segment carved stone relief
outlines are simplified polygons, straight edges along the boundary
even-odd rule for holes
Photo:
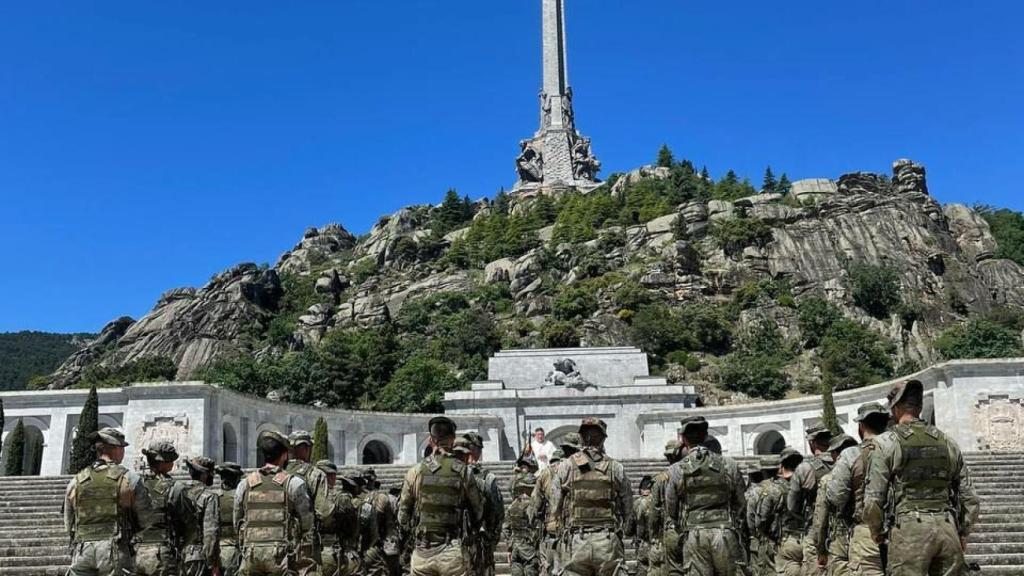
[[[149,414],[144,421],[138,436],[135,440],[139,455],[139,468],[143,468],[145,464],[145,457],[141,455],[141,450],[154,441],[166,441],[172,443],[177,449],[180,461],[189,456],[189,420],[187,415],[183,413],[167,413],[165,414]]]
[[[974,408],[974,425],[978,438],[978,449],[982,450],[1005,451],[1019,451],[1024,449],[1024,408],[1021,398],[1011,398],[1007,396],[986,396],[978,400]]]

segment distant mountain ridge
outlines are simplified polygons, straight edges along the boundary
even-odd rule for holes
[[[34,331],[19,331],[21,332],[0,333],[0,390],[25,390],[32,378],[45,376],[57,368],[70,356],[84,347],[95,335],[82,333],[73,334],[50,333]]]

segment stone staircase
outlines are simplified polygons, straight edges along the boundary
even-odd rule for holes
[[[61,507],[63,495],[70,476],[53,477],[0,477],[0,576],[63,576],[68,568],[67,541],[63,534]],[[971,453],[966,455],[982,504],[982,516],[967,548],[968,561],[981,564],[983,576],[1024,576],[1024,454]],[[625,462],[628,473],[635,487],[643,475],[657,473],[664,465],[659,460],[634,460]],[[399,484],[408,466],[375,466],[379,480],[385,485]],[[508,486],[513,472],[508,462],[488,466],[498,477],[508,500]],[[507,574],[510,568],[505,561],[505,547],[503,542],[496,553],[496,573]],[[634,553],[627,542],[627,557],[632,568]],[[353,473],[359,468],[345,467],[342,473]],[[741,463],[752,462],[751,458],[741,458]]]

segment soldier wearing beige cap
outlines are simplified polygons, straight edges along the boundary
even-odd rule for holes
[[[316,565],[299,566],[299,574],[314,573],[321,559],[321,543],[319,539],[319,531],[320,519],[328,507],[327,496],[328,489],[326,475],[310,462],[313,444],[312,435],[306,430],[295,430],[289,436],[289,441],[291,448],[291,456],[287,468],[288,472],[304,480],[310,495],[310,499],[313,504],[314,518],[314,529],[310,534],[310,540],[302,544],[310,548],[309,556]]]
[[[665,576],[673,569],[677,572],[683,570],[681,548],[679,541],[679,534],[673,523],[667,524],[664,512],[665,500],[664,489],[669,479],[668,467],[677,462],[683,457],[682,446],[678,438],[670,440],[664,446],[663,455],[667,462],[667,466],[653,477],[651,493],[651,511],[649,517],[649,532],[652,542],[649,553],[649,575],[654,576]]]
[[[761,501],[769,490],[778,474],[781,458],[777,455],[766,455],[759,458],[756,468],[760,476],[760,481],[755,484],[753,490],[747,492],[747,506],[746,519],[749,536],[751,541],[750,552],[750,572],[755,576],[769,576],[775,573],[774,567],[775,547],[771,539],[765,537],[758,529],[758,513]]]
[[[804,576],[810,576],[816,573],[818,568],[815,544],[810,536],[810,532],[813,520],[813,511],[821,478],[830,471],[832,463],[828,450],[832,434],[827,428],[817,425],[806,430],[806,440],[811,451],[809,457],[804,459],[795,471],[790,481],[787,502],[790,515],[801,520],[803,525],[801,571]]]
[[[849,576],[848,557],[848,541],[852,527],[841,512],[828,504],[826,488],[831,479],[833,471],[829,470],[820,480],[813,513],[812,526],[809,535],[815,549],[818,568],[833,576]],[[828,451],[833,462],[837,460],[844,449],[857,446],[856,440],[844,433],[832,436]]]
[[[553,507],[553,500],[557,487],[554,483],[555,471],[569,458],[581,449],[581,438],[577,432],[570,432],[562,436],[559,447],[552,455],[546,468],[539,470],[536,482],[527,511],[528,516],[532,522],[543,523],[543,534],[539,545],[540,559],[540,576],[551,576],[559,571],[559,558],[557,549],[561,532],[561,518],[557,509]]]
[[[780,465],[778,475],[764,491],[759,502],[756,519],[757,529],[762,539],[762,543],[769,549],[774,561],[774,572],[780,576],[799,576],[802,569],[803,555],[803,518],[791,513],[787,504],[790,483],[795,473],[803,462],[804,456],[791,446],[785,446],[779,456]],[[769,560],[766,553],[765,564]]]
[[[186,500],[184,485],[170,475],[179,456],[173,443],[166,441],[154,441],[141,451],[147,462],[147,469],[142,480],[145,485],[151,501],[152,521],[136,536],[136,576],[168,576],[178,574],[178,554],[182,547],[186,526],[193,522],[191,509]]]
[[[239,464],[232,462],[225,462],[216,466],[215,471],[221,480],[221,486],[217,492],[219,501],[220,523],[219,529],[220,567],[222,576],[237,576],[241,559],[238,539],[233,522],[233,512],[234,493],[244,473]]]
[[[134,535],[146,529],[154,519],[148,493],[139,475],[121,465],[127,444],[122,433],[114,428],[104,428],[93,434],[96,459],[91,465],[78,472],[68,484],[64,504],[64,524],[72,546],[72,555],[70,573],[75,576],[120,576],[134,571],[134,559],[131,542]]]
[[[185,483],[186,495],[190,502],[194,515],[193,521],[186,527],[182,557],[183,576],[220,576],[219,529],[220,522],[219,497],[212,487],[215,470],[215,462],[208,458],[200,456],[187,459],[185,463],[191,479]]]

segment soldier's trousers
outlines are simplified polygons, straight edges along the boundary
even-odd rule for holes
[[[682,553],[684,562],[682,575],[689,576],[747,576],[747,565],[745,553],[736,531],[722,528],[696,528],[685,533]]]
[[[559,561],[560,557],[559,543],[556,537],[550,534],[545,534],[542,538],[539,548],[540,556],[540,576],[553,576],[559,573],[560,567]]]
[[[648,553],[648,576],[666,576],[668,572],[665,565],[666,563],[663,544],[660,540],[656,540],[649,546]]]
[[[208,576],[212,573],[209,564],[204,560],[194,560],[185,562],[182,565],[182,576]]]
[[[410,572],[412,576],[470,576],[470,564],[461,544],[458,540],[445,544],[426,546],[417,545],[412,555],[410,566]]]
[[[681,574],[684,570],[683,545],[679,532],[674,529],[665,528],[663,539],[663,544],[665,561],[663,570],[663,574],[667,575],[672,574]]]
[[[644,542],[640,542],[636,548],[636,565],[635,576],[649,576],[650,562],[650,545]]]
[[[371,547],[361,555],[361,564],[357,573],[361,576],[390,576],[390,567],[388,563],[387,557],[381,547]]]
[[[170,545],[156,543],[144,543],[138,545],[135,552],[135,576],[176,576],[178,572],[177,559]]]
[[[540,569],[540,555],[536,547],[527,542],[512,540],[509,544],[509,556],[510,568],[512,576],[538,576]]]
[[[804,556],[803,551],[802,536],[794,533],[784,535],[775,557],[775,573],[779,576],[801,576]]]
[[[957,532],[953,520],[946,515],[921,514],[917,516],[905,515],[898,517],[895,526],[890,530],[889,543],[888,569],[890,576],[943,576],[947,574],[959,574],[963,569],[965,563]]]
[[[74,547],[72,558],[70,572],[73,576],[120,576],[133,573],[134,563],[132,552],[127,545],[110,540],[77,543]]]
[[[359,566],[357,559],[346,554],[339,548],[327,546],[322,553],[321,576],[351,576],[357,572]]]
[[[774,576],[776,573],[776,559],[779,547],[778,543],[768,538],[761,538],[759,542],[758,564],[752,571],[760,576]]]
[[[849,544],[849,564],[851,576],[884,576],[884,568],[882,564],[881,553],[878,545],[871,536],[870,530],[866,524],[859,524],[854,527]]]
[[[620,576],[626,574],[624,545],[618,535],[609,529],[595,532],[583,533],[576,533],[566,536],[566,540],[563,544],[562,574],[566,576]]]
[[[241,552],[241,563],[239,572],[240,576],[295,576],[296,573],[291,565],[288,546],[283,545],[244,546]]]
[[[760,569],[762,565],[760,553],[761,547],[761,543],[760,538],[752,537],[748,541],[748,565],[750,573],[756,576],[760,576]]]
[[[817,549],[811,535],[808,534],[803,536],[801,541],[803,550],[802,555],[802,561],[801,574],[804,576],[819,576],[820,572],[817,561],[818,559]]]
[[[237,541],[233,540],[224,540],[220,542],[220,567],[222,576],[237,576],[240,562],[240,552]]]
[[[844,527],[833,531],[828,544],[828,559],[827,572],[828,576],[850,576],[849,561],[849,540],[850,534]]]

